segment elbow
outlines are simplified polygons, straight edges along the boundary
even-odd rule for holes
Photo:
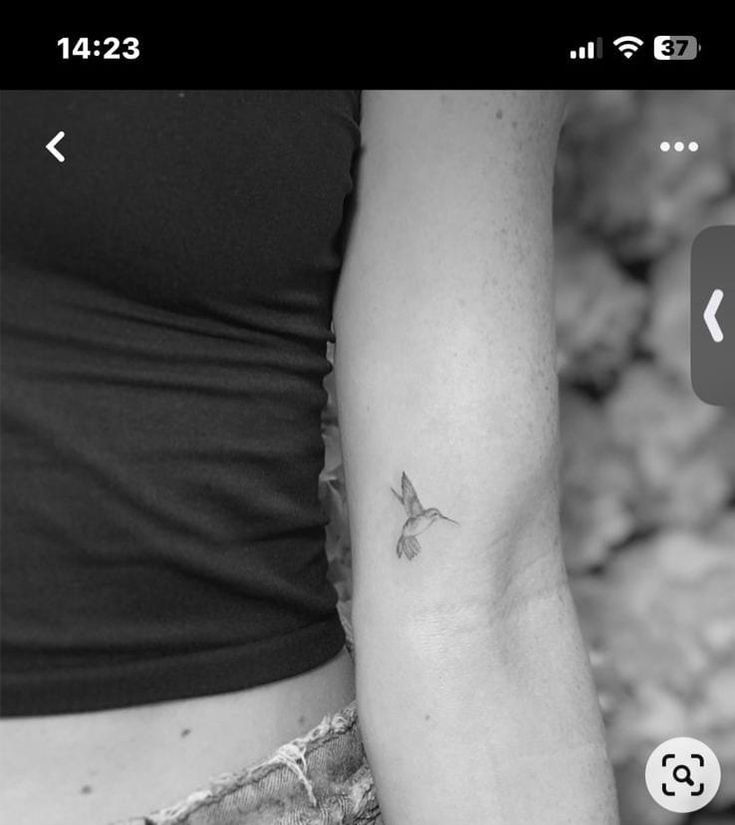
[[[560,443],[555,419],[550,426],[537,426],[536,430],[517,428],[513,436],[503,438],[487,462],[488,469],[482,474],[490,481],[479,508],[488,514],[487,528],[500,545],[511,544],[531,532],[545,531],[551,538],[558,530]]]
[[[497,501],[490,507],[494,515],[490,535],[490,546],[485,557],[485,580],[492,582],[493,603],[516,604],[516,597],[525,600],[565,587],[566,578],[561,551],[559,516],[559,482],[558,439],[548,442],[547,448],[526,459],[522,471],[512,471],[505,479]]]
[[[466,578],[456,592],[463,605],[460,615],[468,611],[471,618],[474,608],[479,608],[490,623],[503,622],[535,603],[552,599],[566,599],[567,583],[561,548],[559,517],[559,438],[550,437],[530,450],[528,446],[508,445],[507,470],[496,472],[496,481],[490,493],[476,511],[476,522],[466,544]]]
[[[492,404],[493,414],[489,419],[491,430],[478,442],[486,446],[485,456],[475,466],[479,477],[485,481],[485,489],[477,492],[482,498],[473,503],[469,515],[486,513],[487,517],[482,519],[484,529],[497,550],[491,558],[513,571],[523,559],[516,547],[517,543],[532,544],[540,550],[550,542],[558,542],[560,441],[558,398],[555,373],[549,363],[542,376],[518,369],[518,384],[508,383],[505,402]]]

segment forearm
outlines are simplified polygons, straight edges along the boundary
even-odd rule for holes
[[[604,744],[597,703],[563,571],[545,561],[529,567],[512,586],[484,605],[437,604],[433,613],[417,618],[405,614],[401,604],[355,613],[358,705],[361,728],[386,825],[437,825],[565,823],[607,825],[617,823],[615,794]],[[532,533],[517,542],[541,540]],[[555,554],[542,553],[539,558],[547,560]],[[523,554],[523,547],[505,549]]]

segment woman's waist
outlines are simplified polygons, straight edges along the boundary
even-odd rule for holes
[[[244,690],[222,694],[97,712],[2,720],[2,807],[14,822],[109,821],[141,814],[174,802],[220,773],[238,771],[267,757],[282,744],[301,735],[354,698],[353,664],[346,648],[324,664],[299,675]]]

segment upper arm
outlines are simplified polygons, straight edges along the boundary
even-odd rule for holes
[[[498,572],[493,548],[539,513],[548,530],[555,518],[555,469],[557,412],[551,272],[551,198],[553,165],[562,107],[561,95],[549,92],[387,92],[363,93],[363,136],[354,219],[334,306],[336,386],[353,545],[356,608],[366,607],[389,592],[401,599],[415,587],[417,598],[435,600],[448,588],[482,598],[485,578]],[[395,545],[406,516],[390,488],[400,489],[401,472],[406,471],[425,507],[435,506],[462,525],[453,531],[444,523],[423,534],[419,559],[396,558]]]

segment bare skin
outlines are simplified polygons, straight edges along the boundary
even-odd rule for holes
[[[346,649],[324,665],[296,677],[234,693],[100,712],[2,720],[0,724],[0,807],[5,821],[20,825],[77,825],[81,823],[107,823],[143,815],[175,802],[207,784],[210,777],[249,766],[268,757],[275,749],[318,724],[325,715],[335,712],[354,699],[353,663]]]

